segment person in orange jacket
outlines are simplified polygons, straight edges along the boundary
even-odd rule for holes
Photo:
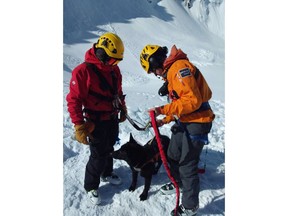
[[[160,107],[156,107],[150,110],[155,111],[155,116],[164,115],[164,119],[157,119],[157,126],[159,127],[172,121],[176,122],[171,128],[172,135],[167,154],[167,157],[172,174],[180,187],[182,192],[182,203],[177,210],[177,216],[191,216],[196,214],[199,207],[199,198],[200,186],[198,172],[198,165],[203,146],[208,143],[208,133],[210,132],[215,116],[208,102],[212,96],[212,92],[202,74],[197,67],[190,62],[186,54],[180,49],[173,45],[169,56],[167,57],[168,51],[167,47],[162,47],[158,45],[146,45],[143,49],[140,55],[140,64],[147,73],[162,77],[166,83],[159,89],[159,96],[168,95],[172,102]],[[160,191],[164,194],[171,194],[176,192],[175,188],[172,182],[162,185]],[[174,210],[172,210],[170,215],[174,215]]]
[[[75,129],[75,137],[77,141],[83,144],[89,145],[90,151],[90,156],[86,166],[84,186],[92,203],[97,205],[101,203],[101,199],[98,191],[100,180],[109,182],[116,185],[121,184],[121,180],[113,171],[113,159],[111,154],[119,132],[119,122],[125,121],[127,110],[125,103],[125,99],[122,89],[122,76],[119,68],[117,64],[123,59],[124,47],[122,40],[119,36],[111,32],[107,32],[100,36],[98,40],[85,54],[85,61],[76,67],[72,72],[72,77],[70,83],[70,90],[66,97],[68,109],[71,119]],[[120,120],[117,118],[120,111]]]

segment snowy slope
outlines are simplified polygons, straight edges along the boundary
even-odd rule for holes
[[[70,139],[73,129],[68,116],[64,98],[67,93],[67,85],[73,67],[82,62],[84,53],[103,31],[116,29],[120,33],[126,44],[125,60],[119,64],[125,77],[125,90],[128,95],[130,114],[141,122],[147,107],[164,101],[156,93],[160,81],[143,73],[138,62],[139,51],[145,43],[158,42],[168,46],[174,42],[188,53],[190,57],[205,74],[214,93],[211,103],[217,116],[210,138],[215,140],[209,146],[207,162],[209,166],[208,173],[200,176],[202,181],[200,211],[199,215],[286,215],[287,178],[285,166],[287,162],[286,139],[287,128],[284,124],[288,121],[285,108],[288,89],[286,74],[287,68],[288,33],[287,28],[287,1],[247,1],[195,0],[113,0],[66,0],[62,1],[52,0],[48,1],[2,1],[0,17],[1,27],[1,107],[1,148],[0,167],[1,215],[29,215],[33,216],[70,215],[114,215],[125,215],[125,208],[138,215],[143,215],[147,211],[162,215],[168,213],[175,203],[174,197],[159,197],[156,191],[167,177],[164,171],[153,179],[154,183],[148,200],[141,203],[134,199],[142,188],[131,194],[126,190],[127,180],[119,189],[108,186],[102,187],[107,193],[105,200],[106,204],[92,210],[86,202],[85,195],[82,189],[83,172],[87,151],[84,147]],[[123,143],[127,138],[128,131],[134,133],[139,141],[145,142],[151,134],[137,132],[126,122],[121,125],[121,135]],[[187,11],[193,30],[183,29],[183,25],[189,25],[178,20],[183,14],[176,14],[176,10]],[[225,103],[224,98],[224,3],[225,7]],[[119,170],[123,168],[129,179],[129,172],[124,165],[116,161]],[[284,108],[277,109],[279,102],[284,104]],[[210,37],[208,43],[204,42],[206,37]],[[169,132],[168,128],[163,128],[163,132]],[[65,33],[63,45],[63,29]],[[193,6],[189,9],[188,2]],[[65,20],[63,26],[63,11]]]
[[[162,195],[157,191],[161,185],[169,180],[163,166],[158,175],[153,177],[152,184],[147,201],[140,202],[138,198],[143,189],[143,179],[139,177],[138,188],[132,193],[127,190],[130,184],[130,171],[126,163],[115,159],[115,171],[123,180],[123,184],[117,187],[101,183],[100,188],[103,202],[100,206],[92,207],[86,198],[86,194],[83,188],[83,182],[85,167],[89,154],[87,146],[82,145],[70,138],[73,133],[73,125],[70,120],[67,110],[65,98],[67,94],[71,72],[76,65],[82,62],[85,52],[97,40],[98,36],[106,31],[116,32],[122,39],[125,45],[124,59],[119,65],[123,75],[123,88],[130,117],[142,124],[146,123],[149,119],[147,111],[148,108],[166,103],[166,98],[161,98],[157,93],[162,81],[152,76],[146,75],[139,63],[139,55],[142,49],[147,43],[164,45],[169,48],[174,44],[188,54],[189,59],[198,66],[205,76],[213,92],[211,104],[216,116],[212,130],[209,136],[211,142],[208,146],[207,163],[207,172],[200,176],[201,180],[200,207],[199,215],[224,215],[225,189],[224,179],[225,173],[225,121],[224,78],[224,39],[213,33],[202,23],[193,18],[182,1],[162,1],[150,0],[144,1],[123,0],[119,1],[105,0],[94,1],[90,0],[83,1],[79,0],[64,0],[64,50],[63,61],[64,65],[63,80],[63,175],[64,182],[63,208],[64,216],[85,215],[117,216],[152,215],[168,215],[175,206],[175,195],[167,196]],[[139,144],[144,144],[153,137],[153,131],[138,132],[126,121],[120,124],[120,134],[121,144],[126,143],[131,132]],[[160,128],[161,133],[170,136],[170,125],[166,125]],[[219,21],[225,22],[221,19],[217,19],[216,25],[222,25]],[[119,144],[115,149],[120,148]]]

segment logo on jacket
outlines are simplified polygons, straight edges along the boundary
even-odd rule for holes
[[[191,76],[192,75],[189,68],[183,68],[185,69],[181,69],[179,72],[182,78],[189,76]]]

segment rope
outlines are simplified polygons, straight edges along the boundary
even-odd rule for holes
[[[171,174],[170,169],[169,170],[167,159],[164,152],[161,141],[159,130],[157,126],[155,115],[154,111],[150,111],[150,113],[151,123],[154,130],[156,139],[158,146],[161,158],[161,159],[163,162],[164,167],[168,175],[168,176],[175,187],[176,189],[176,201],[175,216],[177,215],[177,211],[179,204],[179,195],[180,195],[179,191],[179,187],[177,183]]]

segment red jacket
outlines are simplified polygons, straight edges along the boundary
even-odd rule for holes
[[[113,107],[112,102],[113,96],[112,92],[104,88],[103,87],[103,81],[101,84],[98,76],[93,69],[88,66],[85,62],[89,63],[95,65],[98,70],[98,72],[102,74],[112,88],[121,99],[122,104],[125,105],[122,89],[122,76],[119,68],[116,64],[115,66],[105,65],[96,57],[94,51],[93,47],[87,51],[85,55],[85,61],[76,67],[72,72],[72,77],[70,83],[70,91],[67,95],[66,99],[68,108],[72,122],[77,125],[85,123],[84,122],[83,108],[88,109],[94,111],[104,111],[100,113],[101,117],[105,117],[111,116],[112,113],[116,114],[119,112]],[[117,84],[113,83],[113,72],[115,75]],[[95,93],[102,96],[95,96]]]

